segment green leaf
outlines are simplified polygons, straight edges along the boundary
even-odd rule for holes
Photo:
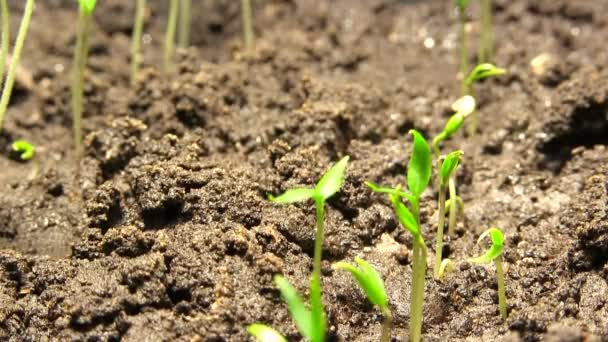
[[[448,138],[454,134],[463,125],[465,118],[465,116],[461,113],[457,112],[448,120],[446,124],[443,132],[444,136],[442,140],[444,140]]]
[[[288,306],[291,315],[298,329],[302,336],[312,341],[313,331],[311,312],[305,307],[304,303],[294,287],[283,277],[279,275],[275,275],[274,281]]]
[[[503,75],[508,71],[506,69],[497,67],[492,64],[488,63],[483,63],[476,66],[471,72],[468,76],[465,81],[469,85],[475,82],[494,76]]]
[[[486,264],[491,262],[501,255],[504,247],[504,236],[501,230],[497,228],[492,227],[481,234],[478,240],[478,243],[482,241],[485,237],[489,235],[492,242],[492,246],[487,250],[485,254],[474,258],[469,258],[468,261],[481,264]]]
[[[96,0],[79,0],[81,10],[84,11],[85,14],[90,15],[91,15],[94,10],[96,6]]]
[[[315,189],[316,193],[326,200],[337,192],[338,192],[342,184],[344,174],[349,158],[350,157],[346,156],[329,169],[322,177],[317,184]]]
[[[17,152],[20,152],[20,158],[25,161],[29,160],[34,157],[35,153],[35,147],[30,143],[24,140],[16,140],[12,145],[12,149]]]
[[[386,293],[383,281],[380,275],[371,265],[361,258],[355,258],[355,262],[359,265],[357,266],[344,262],[339,262],[333,265],[335,269],[344,270],[351,273],[367,296],[370,302],[378,307],[383,313],[387,313],[390,311],[388,305],[388,297]]]
[[[247,331],[250,335],[254,337],[260,342],[287,342],[287,339],[281,335],[278,331],[264,324],[255,323],[248,326]]]
[[[445,157],[442,163],[440,170],[440,181],[442,185],[446,185],[448,183],[449,179],[458,166],[461,156],[463,152],[459,150],[450,153]]]
[[[299,188],[291,189],[282,194],[277,197],[269,194],[269,200],[274,203],[281,204],[286,204],[304,201],[312,198],[315,193],[315,189]]]
[[[407,174],[408,188],[416,197],[420,197],[428,185],[430,181],[432,173],[432,158],[430,149],[424,137],[420,133],[415,130],[410,130],[409,132],[413,137],[413,147],[411,157],[409,161]]]
[[[406,198],[409,202],[414,202],[416,201],[416,197],[412,194],[407,192],[401,191],[400,188],[393,188],[383,187],[377,184],[372,182],[366,181],[365,183],[373,192],[389,194],[393,194],[402,197]]]
[[[469,6],[470,0],[456,0],[456,3],[457,7],[461,10],[463,10]]]
[[[401,224],[415,237],[421,237],[419,226],[416,219],[409,209],[405,206],[401,200],[401,197],[393,194],[389,194],[390,199],[393,204],[397,216]]]

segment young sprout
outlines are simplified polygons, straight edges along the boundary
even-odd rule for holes
[[[502,68],[499,68],[489,63],[483,63],[476,66],[471,72],[464,80],[467,95],[473,95],[474,91],[473,86],[474,83],[493,76],[497,76],[505,74],[506,70]],[[469,123],[468,128],[468,135],[471,136],[475,135],[476,131],[477,131],[478,119],[477,115],[475,111],[473,111]]]
[[[141,47],[142,36],[144,23],[144,19],[146,6],[146,0],[137,0],[136,5],[136,9],[135,18],[132,35],[131,56],[131,73],[130,78],[131,86],[135,86],[136,80],[142,60]]]
[[[469,95],[465,95],[452,104],[452,109],[456,112],[448,120],[443,131],[438,134],[433,140],[432,145],[435,158],[438,159],[440,155],[440,151],[439,144],[450,137],[461,128],[465,120],[469,115],[475,111],[476,103],[474,98]]]
[[[253,48],[254,42],[253,20],[252,7],[251,0],[242,0],[241,4],[242,16],[242,20],[244,40],[245,49],[249,51]]]
[[[287,339],[281,335],[278,331],[268,326],[263,324],[256,323],[248,326],[247,330],[250,335],[254,337],[260,342],[287,342]]]
[[[481,63],[492,61],[493,55],[494,35],[492,25],[492,5],[491,0],[481,0],[481,21],[482,25],[481,36],[481,41],[479,46],[478,55],[478,61]]]
[[[454,263],[451,259],[447,258],[441,262],[441,264],[439,270],[439,279],[442,280],[448,275],[446,274],[453,272],[455,268],[455,264]]]
[[[369,182],[365,183],[375,192],[387,193],[395,209],[396,215],[401,224],[413,235],[413,253],[410,328],[410,341],[417,342],[421,340],[422,321],[424,297],[426,268],[427,250],[420,228],[419,209],[419,201],[421,195],[429,184],[432,172],[432,158],[429,146],[423,136],[415,130],[409,130],[414,139],[412,155],[408,164],[407,182],[409,192],[403,192],[399,186],[393,189],[379,186]],[[403,197],[407,199],[410,204],[411,210],[402,202]]]
[[[175,47],[174,48],[175,43],[176,29],[178,17],[179,7],[179,0],[170,0],[170,4],[166,31],[164,47],[164,73],[170,73],[173,68],[173,58]]]
[[[20,159],[24,161],[27,161],[33,158],[35,154],[35,147],[30,143],[24,140],[16,140],[12,145],[12,149],[15,151],[20,153]]]
[[[192,0],[180,0],[179,17],[180,26],[179,27],[178,46],[181,48],[187,48],[189,45],[190,36],[191,18],[191,8]]]
[[[467,27],[467,19],[466,10],[471,0],[456,0],[456,4],[458,9],[461,42],[460,53],[460,73],[463,79],[461,90],[461,95],[467,95],[466,86],[464,81],[465,77],[469,70],[469,52],[468,48],[469,44],[469,35]]]
[[[487,264],[495,261],[497,278],[498,288],[499,310],[502,317],[505,321],[507,318],[507,310],[505,286],[504,277],[504,273],[502,265],[502,254],[504,247],[504,235],[500,229],[492,227],[482,233],[478,240],[479,244],[485,237],[489,236],[493,245],[483,255],[473,258],[468,259],[468,261],[479,264]]]
[[[269,198],[273,203],[282,204],[286,204],[305,201],[310,199],[314,200],[316,209],[316,234],[314,250],[313,271],[311,279],[310,297],[312,334],[307,338],[314,342],[322,342],[325,340],[326,322],[322,301],[321,286],[321,268],[324,225],[324,208],[326,200],[338,192],[342,184],[344,174],[349,158],[347,155],[329,169],[321,178],[314,189],[308,188],[298,188],[289,190],[277,197],[270,195]]]
[[[82,153],[82,123],[84,87],[84,75],[88,57],[89,47],[89,34],[92,14],[96,6],[96,0],[79,0],[80,6],[75,50],[74,55],[73,77],[71,89],[72,97],[73,126],[74,134],[75,151],[78,158]]]
[[[0,130],[1,132],[4,115],[8,107],[14,84],[17,67],[19,62],[34,8],[34,0],[27,0],[15,43],[11,61],[6,78],[0,99]],[[8,57],[9,33],[8,28],[5,32],[4,29],[9,24],[8,17],[9,17],[8,8],[4,0],[0,6],[2,10],[2,24],[3,28],[2,37],[2,55],[1,60],[3,71],[5,66],[7,55]]]
[[[4,79],[4,75],[7,56],[8,58],[8,53],[10,41],[9,28],[10,30],[10,18],[7,0],[0,0],[1,21],[1,27],[0,54],[0,84],[2,84],[2,80]]]
[[[438,225],[436,241],[434,271],[434,277],[439,280],[441,276],[440,271],[442,260],[442,255],[445,215],[445,195],[448,184],[460,162],[460,158],[463,153],[462,151],[454,151],[446,156],[441,166],[439,174],[439,198],[438,202],[439,210]]]
[[[351,264],[344,262],[339,262],[333,265],[335,269],[347,271],[351,273],[367,296],[370,302],[378,307],[384,316],[384,320],[382,328],[382,333],[381,342],[389,342],[391,338],[392,314],[388,304],[388,296],[387,296],[383,281],[380,275],[371,265],[361,258],[355,258],[356,265]]]

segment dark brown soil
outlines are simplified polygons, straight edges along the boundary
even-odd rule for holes
[[[244,52],[241,47],[239,2],[232,0],[194,1],[193,48],[179,53],[179,73],[168,78],[160,75],[165,8],[153,0],[146,21],[145,68],[135,90],[127,86],[132,3],[121,0],[101,0],[95,18],[86,91],[86,155],[78,165],[72,153],[69,77],[76,16],[74,1],[39,1],[23,58],[21,77],[0,137],[0,340],[247,341],[245,326],[258,321],[271,324],[293,340],[299,340],[296,329],[272,282],[272,274],[283,273],[301,292],[307,288],[314,238],[314,207],[310,204],[276,207],[265,196],[296,186],[311,186],[332,162],[345,155],[352,156],[341,192],[328,202],[324,251],[324,297],[333,341],[378,341],[381,318],[347,275],[331,271],[331,263],[361,256],[373,263],[384,277],[395,317],[395,342],[408,340],[411,238],[396,222],[389,202],[364,187],[366,179],[390,185],[403,182],[411,143],[406,131],[415,127],[430,138],[440,131],[458,94],[458,20],[450,1],[344,0],[256,0],[256,51]],[[457,270],[442,284],[428,274],[423,332],[425,341],[608,341],[608,79],[606,43],[608,39],[607,0],[495,0],[497,40],[496,64],[507,67],[509,74],[478,87],[481,123],[479,136],[453,138],[444,148],[465,150],[459,190],[466,204],[465,217],[444,252],[457,263]],[[475,244],[478,235],[491,225],[505,231],[509,319],[503,323],[498,312],[494,269],[463,261],[482,251]],[[422,204],[422,223],[429,250],[433,250],[437,217],[434,191],[428,190]],[[20,163],[10,151],[10,142],[23,136],[39,148],[35,163]],[[533,73],[529,61],[544,52],[553,56],[542,74]],[[10,1],[15,33],[22,1]],[[470,15],[477,18],[476,2]]]

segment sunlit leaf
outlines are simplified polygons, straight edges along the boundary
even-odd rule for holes
[[[329,169],[322,177],[317,184],[315,189],[318,195],[319,195],[325,200],[333,195],[338,192],[342,184],[344,174],[349,158],[350,157],[346,156]]]
[[[459,150],[450,153],[445,157],[442,163],[440,170],[440,180],[442,185],[447,184],[449,179],[458,166],[461,156],[463,152]]]
[[[469,86],[474,82],[479,81],[485,79],[489,77],[501,75],[505,74],[508,70],[501,68],[497,67],[492,64],[488,63],[483,63],[476,66],[471,72],[468,76],[465,81]]]
[[[30,143],[24,140],[16,140],[12,145],[12,149],[15,151],[20,153],[20,158],[25,161],[29,160],[34,157],[35,153],[35,147]]]
[[[274,203],[281,204],[285,204],[299,202],[307,200],[312,198],[315,193],[314,189],[301,188],[292,189],[288,190],[284,193],[276,197],[269,195],[269,200]]]
[[[366,181],[365,184],[373,191],[378,193],[393,194],[402,197],[406,198],[409,202],[414,202],[416,201],[416,197],[412,194],[407,192],[402,191],[400,188],[393,188],[383,187],[375,183]]]
[[[491,247],[487,250],[485,254],[477,257],[468,259],[470,262],[482,264],[486,264],[491,262],[501,255],[504,247],[504,236],[502,232],[498,228],[492,227],[481,234],[478,240],[478,243],[482,241],[485,237],[490,236],[492,243]]]
[[[395,209],[396,214],[400,222],[408,231],[416,237],[420,236],[420,231],[419,226],[416,219],[409,209],[402,202],[400,197],[393,194],[389,195]]]
[[[358,266],[353,265],[345,262],[339,262],[334,264],[334,268],[350,272],[356,280],[361,288],[365,293],[371,303],[379,307],[380,310],[384,313],[389,312],[388,304],[388,300],[383,281],[380,275],[371,265],[361,258],[354,258]]]
[[[79,0],[80,6],[83,11],[88,15],[92,14],[96,6],[96,0]]]
[[[312,340],[313,332],[311,312],[305,307],[304,303],[294,287],[283,277],[277,274],[274,278],[275,283],[281,293],[283,298],[287,304],[291,315],[300,333],[307,339]]]
[[[258,342],[287,342],[287,339],[281,335],[278,331],[268,326],[263,324],[256,323],[248,326],[247,331],[250,335],[256,338]]]
[[[428,185],[432,174],[432,158],[430,149],[424,137],[420,133],[415,130],[410,130],[409,132],[413,137],[413,147],[410,159],[408,165],[407,178],[409,191],[414,194],[414,196],[419,197]]]

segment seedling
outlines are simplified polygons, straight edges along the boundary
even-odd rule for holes
[[[473,95],[474,91],[473,87],[474,83],[493,76],[497,76],[502,75],[506,73],[505,69],[496,67],[492,64],[487,63],[483,63],[476,66],[471,72],[464,80],[467,95]],[[473,111],[469,122],[468,131],[468,136],[474,136],[477,130],[478,121],[478,117],[476,111]]]
[[[410,333],[410,341],[417,342],[421,339],[422,320],[424,297],[427,251],[426,245],[420,229],[419,208],[419,201],[421,195],[429,184],[432,172],[432,158],[429,146],[423,136],[415,130],[409,130],[414,139],[412,155],[408,164],[407,182],[409,192],[403,192],[399,186],[393,189],[382,187],[369,182],[365,183],[375,192],[387,193],[395,209],[399,222],[414,236],[413,243],[412,287],[411,294]],[[411,210],[402,202],[403,197],[407,199],[410,204]]]
[[[468,94],[466,90],[466,86],[464,81],[465,77],[469,70],[469,33],[467,27],[467,19],[466,10],[471,0],[456,0],[457,7],[459,16],[460,36],[461,40],[460,55],[460,73],[463,80],[461,88],[461,92],[463,96]]]
[[[321,178],[314,189],[308,188],[298,188],[289,190],[277,197],[270,195],[269,198],[273,203],[282,204],[286,204],[305,201],[310,199],[314,200],[316,209],[316,234],[314,251],[313,270],[311,281],[310,295],[311,313],[311,320],[310,324],[313,328],[304,331],[309,335],[304,334],[300,326],[300,331],[305,337],[314,342],[325,342],[326,320],[322,302],[321,285],[321,269],[324,223],[324,208],[326,200],[338,192],[343,181],[343,176],[348,162],[349,156],[343,158],[326,172]]]
[[[491,0],[481,0],[481,21],[482,25],[481,36],[481,41],[479,46],[478,55],[478,59],[479,63],[484,63],[489,62],[493,59],[494,32],[493,34],[492,19],[492,4]]]
[[[136,7],[135,19],[134,23],[132,36],[131,57],[131,79],[130,77],[131,86],[135,86],[136,80],[142,60],[141,45],[144,22],[144,19],[146,7],[146,0],[137,0]]]
[[[455,264],[454,263],[451,259],[447,258],[441,262],[441,264],[439,270],[439,279],[442,280],[448,275],[446,274],[453,272],[455,268]]]
[[[445,195],[448,184],[460,162],[460,158],[463,152],[461,151],[454,151],[446,156],[441,166],[439,176],[439,195],[438,204],[439,208],[438,227],[437,232],[435,253],[434,276],[437,280],[441,277],[440,270],[442,259],[443,240],[445,219]]]
[[[502,254],[504,247],[504,235],[500,229],[492,227],[482,233],[477,243],[480,243],[485,237],[489,236],[492,243],[491,247],[483,255],[473,258],[468,259],[469,262],[480,264],[487,264],[493,261],[495,262],[498,287],[499,310],[502,317],[505,321],[507,318],[506,291],[505,290],[504,273],[502,265]]]
[[[192,0],[180,0],[179,18],[180,24],[179,28],[178,45],[181,48],[188,48],[190,39],[191,15],[191,10]]]
[[[260,342],[287,342],[287,339],[281,335],[278,331],[268,326],[263,324],[256,323],[248,326],[247,330],[250,335],[254,337]]]
[[[73,122],[75,150],[78,158],[82,155],[82,127],[83,101],[84,75],[88,57],[89,47],[89,34],[92,14],[96,6],[96,0],[79,0],[80,6],[75,50],[74,55],[73,78],[71,90],[72,94],[72,100]]]
[[[392,314],[388,304],[388,296],[387,296],[383,281],[380,275],[371,265],[361,258],[355,258],[356,265],[351,264],[344,262],[339,262],[333,265],[335,269],[347,271],[351,273],[358,283],[361,288],[365,293],[371,303],[377,306],[384,316],[384,320],[382,330],[381,342],[389,342],[391,337],[392,318]]]
[[[35,154],[35,147],[30,143],[24,140],[16,140],[12,145],[12,149],[15,151],[20,153],[20,159],[24,161],[27,161],[33,158]]]
[[[10,30],[10,18],[7,0],[0,0],[0,7],[2,24],[2,30],[0,44],[0,84],[2,84],[2,80],[4,79],[4,75],[6,63],[6,59],[7,59],[10,41],[9,28]]]
[[[34,8],[34,0],[28,0],[26,3],[23,15],[15,43],[11,61],[6,79],[2,90],[2,94],[0,97],[0,130],[1,132],[4,115],[7,109],[12,92],[17,68],[25,41]],[[3,76],[5,67],[6,59],[8,55],[9,35],[8,27],[9,23],[9,14],[7,5],[5,0],[1,1],[0,8],[2,11],[2,45],[0,54],[2,73],[0,77]]]
[[[179,5],[179,0],[170,0],[169,12],[168,17],[164,48],[164,72],[167,73],[171,72],[173,68],[173,58],[175,47],[175,41],[177,21],[178,17]]]
[[[245,49],[249,51],[253,48],[254,42],[253,20],[252,7],[251,0],[242,0],[241,4],[242,16],[242,20],[244,40]]]

